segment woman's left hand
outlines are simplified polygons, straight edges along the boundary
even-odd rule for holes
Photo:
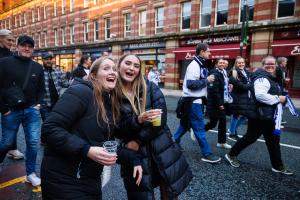
[[[143,170],[141,166],[142,165],[137,165],[139,166],[135,166],[133,172],[133,178],[136,179],[136,183],[139,187],[139,185],[142,179],[142,174]]]
[[[138,151],[139,147],[139,144],[134,140],[132,140],[128,142],[125,146],[126,147],[129,149],[136,151]]]

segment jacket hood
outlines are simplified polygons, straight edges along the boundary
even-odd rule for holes
[[[262,69],[257,69],[253,74],[253,80],[255,80],[260,77],[267,77],[272,80],[275,81],[276,81],[276,77],[273,76],[269,73]]]
[[[92,89],[93,89],[92,83],[89,81],[85,80],[75,77],[72,83],[72,85],[82,84],[87,86]]]

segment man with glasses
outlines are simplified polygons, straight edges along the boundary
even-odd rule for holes
[[[41,183],[40,178],[36,176],[36,168],[37,146],[39,140],[40,130],[40,113],[39,109],[44,95],[44,73],[41,65],[31,59],[34,46],[34,40],[30,37],[26,35],[18,37],[17,44],[17,54],[12,56],[0,59],[0,111],[2,115],[1,121],[2,129],[2,136],[0,144],[0,163],[2,163],[7,153],[12,147],[19,129],[20,124],[22,124],[24,130],[26,146],[26,181],[31,183],[33,186],[37,186]]]
[[[13,36],[11,31],[5,29],[1,29],[0,32],[0,58],[2,58],[7,57],[12,55],[11,49],[12,47],[15,43],[15,39]],[[24,158],[24,154],[20,152],[17,148],[17,143],[15,139],[12,149],[14,150],[10,150],[7,154],[7,157],[13,159],[17,160],[22,159]]]
[[[225,155],[226,160],[234,167],[239,167],[240,165],[239,161],[237,157],[240,153],[240,152],[253,143],[263,134],[268,150],[271,162],[273,172],[280,173],[287,175],[292,175],[293,173],[286,168],[283,164],[281,157],[280,146],[280,136],[274,133],[275,128],[275,124],[274,115],[278,103],[285,103],[286,97],[282,95],[282,91],[276,79],[276,59],[272,56],[266,56],[262,61],[262,69],[257,70],[253,75],[254,83],[254,93],[256,101],[256,105],[254,104],[252,105],[257,107],[258,112],[256,119],[248,119],[248,127],[247,132],[242,138],[237,141],[228,154]]]

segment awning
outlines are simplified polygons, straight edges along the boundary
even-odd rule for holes
[[[272,46],[272,55],[275,56],[295,56],[300,55],[300,40],[274,40],[271,46]]]
[[[232,44],[227,44],[213,45],[209,45],[209,48],[211,52],[211,54],[210,58],[212,59],[223,58],[230,59],[234,59],[238,56],[240,55],[240,48],[239,43],[236,43]],[[195,46],[190,46],[192,47],[184,47],[176,48],[174,52],[177,60],[181,60],[192,59],[195,54]],[[246,47],[243,47],[243,55],[245,55]]]

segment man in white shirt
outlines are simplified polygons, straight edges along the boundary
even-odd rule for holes
[[[213,155],[211,148],[206,139],[205,125],[204,121],[202,100],[207,97],[207,84],[208,84],[214,81],[214,75],[208,76],[208,70],[205,66],[205,60],[209,59],[210,53],[207,43],[199,43],[196,48],[196,55],[193,61],[189,65],[186,72],[183,84],[183,96],[185,103],[184,116],[181,118],[180,125],[174,135],[174,138],[177,143],[180,143],[180,139],[189,128],[191,127],[193,131],[201,149],[203,156],[201,160],[205,162],[214,163],[218,162],[222,159],[220,157]]]
[[[159,84],[160,80],[160,74],[157,69],[157,66],[155,65],[154,64],[148,75],[148,80],[151,81],[157,85]]]

